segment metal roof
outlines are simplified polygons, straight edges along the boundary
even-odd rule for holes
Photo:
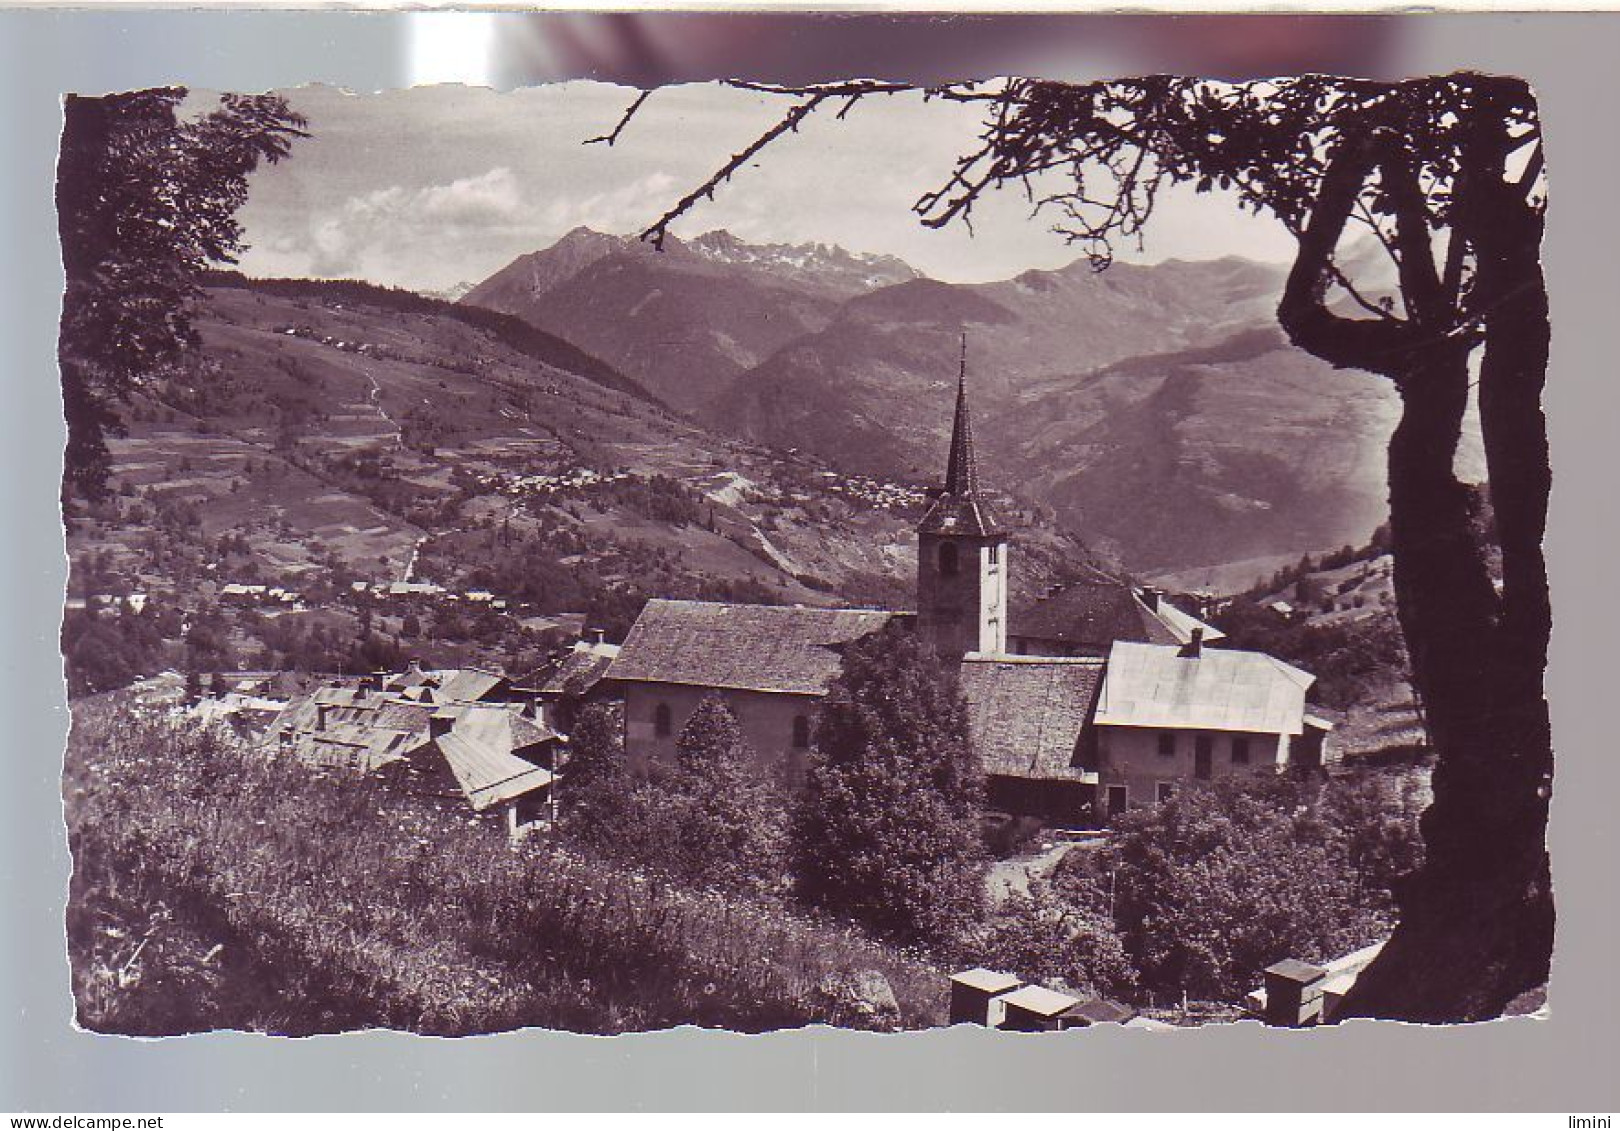
[[[1053,1017],[1079,1004],[1078,998],[1037,985],[1028,985],[997,998],[1009,1007],[1014,1007],[1040,1016]]]
[[[950,980],[954,983],[992,994],[999,994],[1016,988],[1022,984],[1020,979],[1016,976],[979,967],[953,974]]]
[[[552,773],[505,751],[472,741],[453,731],[435,740],[453,775],[476,812],[547,785],[554,779]]]
[[[1303,732],[1305,693],[1316,677],[1263,653],[1204,648],[1198,656],[1187,657],[1174,647],[1116,641],[1111,650],[1095,717],[1097,725],[1194,729],[1297,735]]]

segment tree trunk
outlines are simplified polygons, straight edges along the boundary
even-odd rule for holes
[[[1453,463],[1467,401],[1471,341],[1432,266],[1422,199],[1406,156],[1397,148],[1377,154],[1372,138],[1344,141],[1328,170],[1279,309],[1279,320],[1295,344],[1334,364],[1382,373],[1397,382],[1404,410],[1388,451],[1391,527],[1398,612],[1436,757],[1432,805],[1422,818],[1426,862],[1399,892],[1401,923],[1344,1002],[1344,1014],[1438,1022],[1496,1017],[1512,998],[1546,980],[1552,920],[1546,865],[1544,771],[1551,770],[1540,681],[1545,657],[1545,587],[1539,542],[1546,501],[1544,424],[1540,418],[1535,302],[1539,273],[1526,277],[1522,237],[1497,254],[1473,243],[1474,225],[1452,235],[1476,247],[1481,285],[1503,287],[1487,316],[1481,399],[1492,485],[1506,500],[1504,563],[1513,544],[1514,580],[1500,598],[1490,576],[1470,493],[1455,477]],[[1406,321],[1349,320],[1331,314],[1323,301],[1331,258],[1355,199],[1375,165],[1397,212]],[[1494,125],[1501,149],[1502,117]]]
[[[1549,718],[1542,683],[1551,625],[1542,542],[1550,483],[1545,422],[1540,402],[1548,355],[1547,299],[1539,263],[1540,219],[1521,186],[1504,179],[1504,163],[1513,143],[1504,129],[1505,111],[1493,88],[1479,97],[1463,154],[1469,177],[1452,238],[1467,239],[1476,254],[1477,274],[1470,306],[1483,314],[1486,344],[1480,367],[1479,403],[1502,572],[1501,594],[1470,581],[1466,593],[1440,593],[1437,576],[1414,576],[1428,550],[1396,537],[1396,578],[1403,630],[1414,653],[1414,678],[1425,694],[1436,753],[1432,805],[1422,818],[1427,860],[1401,893],[1401,922],[1377,961],[1364,973],[1345,1002],[1345,1014],[1429,1021],[1479,1020],[1498,1016],[1513,998],[1547,981],[1554,921],[1545,833],[1552,765]],[[1414,487],[1405,419],[1390,450],[1392,503]],[[1419,606],[1440,595],[1455,606],[1452,637]],[[1449,551],[1481,563],[1479,542]]]

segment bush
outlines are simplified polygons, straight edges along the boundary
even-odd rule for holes
[[[1011,896],[999,909],[997,915],[964,939],[964,953],[972,953],[974,963],[1017,974],[1026,980],[1068,989],[1079,995],[1130,999],[1135,989],[1138,975],[1111,923],[1101,913],[1076,906],[1039,889],[1030,896]]]
[[[1256,985],[1264,968],[1288,956],[1318,963],[1374,941],[1393,929],[1393,887],[1399,876],[1417,863],[1416,815],[1383,797],[1377,785],[1312,782],[1287,778],[1233,778],[1202,788],[1186,788],[1159,806],[1130,813],[1120,820],[1114,844],[1061,871],[1060,882],[1080,904],[1106,913],[1111,878],[1114,923],[1146,990],[1235,1002]]]

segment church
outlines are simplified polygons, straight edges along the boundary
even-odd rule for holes
[[[1151,590],[1099,574],[1051,593],[1027,609],[1009,610],[1009,539],[980,488],[963,364],[944,480],[918,525],[917,610],[839,609],[663,600],[649,600],[605,674],[605,680],[623,696],[626,756],[638,767],[674,756],[676,738],[701,699],[714,692],[725,697],[765,773],[789,787],[801,781],[815,738],[818,705],[841,670],[841,647],[896,620],[912,626],[944,661],[957,667],[991,807],[1065,827],[1096,823],[1135,805],[1163,801],[1183,782],[1323,760],[1329,724],[1306,714],[1305,697],[1314,676],[1267,655],[1217,647],[1223,635]]]

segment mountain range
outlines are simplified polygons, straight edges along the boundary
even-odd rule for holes
[[[901,261],[822,244],[753,246],[724,231],[667,243],[662,252],[631,238],[575,229],[551,247],[521,257],[468,292],[460,302],[517,316],[605,360],[688,418],[717,431],[782,449],[806,451],[848,472],[922,482],[938,473],[963,346],[985,476],[1015,494],[1050,508],[1059,523],[1138,570],[1164,570],[1321,549],[1364,540],[1386,513],[1384,449],[1400,408],[1395,390],[1372,374],[1336,370],[1289,345],[1276,328],[1274,312],[1284,277],[1282,267],[1235,258],[1093,268],[1085,261],[988,283],[956,284],[931,279]],[[1470,445],[1462,470],[1476,470],[1478,445]]]

